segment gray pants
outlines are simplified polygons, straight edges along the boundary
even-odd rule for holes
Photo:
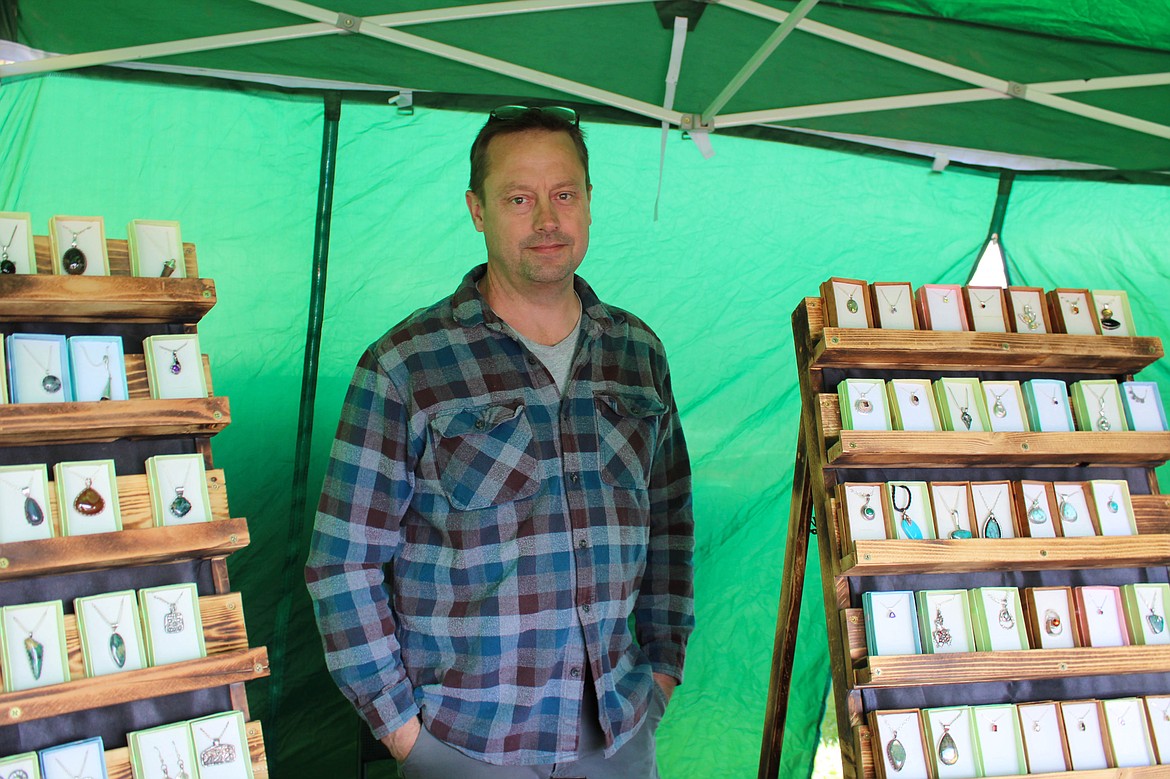
[[[499,766],[473,759],[431,735],[424,726],[413,749],[399,768],[403,779],[658,779],[655,750],[655,733],[664,712],[662,695],[656,690],[652,695],[647,717],[636,734],[609,759],[603,757],[605,739],[599,725],[596,701],[587,695],[583,706],[579,735],[579,759],[568,763],[528,766]]]

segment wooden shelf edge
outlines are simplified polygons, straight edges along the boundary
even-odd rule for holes
[[[78,679],[62,684],[25,691],[0,694],[0,712],[7,712],[2,724],[13,725],[74,712],[253,680],[267,676],[269,672],[267,648],[260,647],[233,651],[175,664],[97,677]]]
[[[149,278],[126,276],[70,276],[37,274],[37,275],[0,275],[0,317],[6,321],[71,322],[151,322],[198,323],[216,304],[215,286],[213,280],[201,278]]]
[[[163,400],[145,399],[98,403],[77,402],[44,404],[14,404],[0,405],[0,447],[31,445],[108,442],[123,439],[183,436],[213,436],[230,424],[229,400],[225,397],[214,396],[206,398]]]
[[[245,731],[248,741],[249,752],[255,779],[264,779],[269,775],[266,758],[266,748],[264,743],[262,726],[260,720],[253,720],[245,723]],[[128,746],[105,751],[105,761],[108,779],[134,779]]]

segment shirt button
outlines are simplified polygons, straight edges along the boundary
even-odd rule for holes
[[[583,538],[578,541],[578,547],[582,549],[585,549],[588,545],[588,543],[586,539]]]
[[[570,669],[570,674],[571,678],[575,679],[579,678],[581,673],[579,668],[573,667],[575,668]]]
[[[590,604],[587,603],[582,605],[582,610],[585,614],[590,612]]]
[[[534,355],[529,355],[527,358],[527,363],[530,365],[534,365],[537,363],[537,359]]]
[[[569,478],[571,482],[576,483],[579,481],[579,475],[576,473],[572,473]]]
[[[475,421],[474,425],[477,430],[482,430],[485,426],[485,422],[481,419]]]

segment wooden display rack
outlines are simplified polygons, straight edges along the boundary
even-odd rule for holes
[[[863,611],[850,601],[857,578],[915,574],[950,576],[949,587],[970,573],[1165,566],[1170,559],[1170,497],[1160,495],[1153,468],[1170,459],[1170,433],[954,433],[870,432],[841,430],[835,383],[854,370],[869,376],[910,369],[920,375],[987,373],[1061,375],[1126,379],[1164,355],[1158,338],[826,328],[821,298],[805,298],[792,316],[802,404],[780,603],[759,772],[760,779],[775,779],[778,775],[810,536],[817,534],[831,673],[845,779],[874,779],[876,773],[862,690],[901,687],[931,688],[938,685],[1167,672],[1170,668],[1170,647],[1156,646],[867,657]],[[1092,464],[1142,469],[1151,494],[1132,496],[1138,537],[1043,538],[845,541],[845,517],[834,496],[836,484],[849,481],[851,469],[1084,467]],[[1166,766],[1034,775],[1109,779],[1167,776]]]
[[[231,591],[225,557],[250,542],[246,520],[230,516],[224,473],[212,466],[210,438],[231,423],[227,397],[174,400],[151,400],[142,354],[127,354],[128,400],[109,402],[0,405],[0,463],[7,447],[103,444],[103,460],[125,442],[188,440],[205,461],[211,522],[155,528],[146,475],[118,475],[117,482],[123,530],[112,533],[0,544],[0,582],[196,560],[209,561],[212,592],[199,598],[207,657],[94,678],[85,678],[75,616],[64,617],[72,681],[32,690],[0,694],[0,728],[77,712],[205,689],[226,688],[232,707],[249,719],[244,682],[269,675],[267,649],[249,647],[241,597]],[[0,323],[98,323],[118,325],[176,327],[190,334],[216,301],[214,282],[199,277],[194,245],[183,244],[187,278],[131,278],[126,240],[107,240],[111,276],[52,276],[47,236],[35,236],[38,275],[0,275]],[[246,730],[254,775],[268,777],[261,723],[248,720]],[[131,775],[129,752],[124,746],[105,752],[110,779],[128,779]],[[47,496],[58,534],[60,511],[51,485]],[[209,391],[212,385],[209,363],[204,355],[203,368]]]

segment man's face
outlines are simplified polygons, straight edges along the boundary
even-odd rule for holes
[[[530,288],[534,285],[556,284],[570,278],[580,264],[587,250],[590,224],[590,192],[585,183],[585,172],[568,133],[534,130],[496,136],[487,147],[487,174],[483,184],[484,200],[468,190],[466,199],[476,230],[484,233],[490,271],[515,289]]]

